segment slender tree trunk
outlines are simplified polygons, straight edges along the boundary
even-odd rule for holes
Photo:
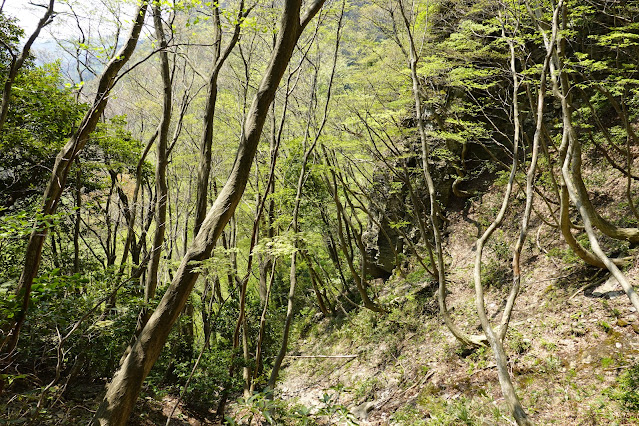
[[[197,263],[209,258],[217,240],[236,209],[246,186],[257,147],[268,110],[292,54],[297,41],[303,29],[322,6],[324,0],[316,0],[300,19],[301,0],[286,0],[275,50],[256,95],[244,125],[244,129],[234,164],[229,177],[203,223],[201,228],[183,259],[176,275],[153,314],[140,334],[131,351],[107,387],[107,391],[103,401],[93,419],[92,424],[118,426],[126,424],[144,381],[159,355],[172,327],[186,303],[199,274]]]
[[[300,253],[307,264],[309,271],[310,278],[312,287],[317,299],[320,310],[325,317],[327,317],[331,314],[327,308],[322,294],[319,287],[319,283],[321,283],[321,280],[317,274],[313,266],[311,259],[306,250],[301,250]]]
[[[86,143],[90,135],[94,130],[107,104],[109,94],[120,70],[126,63],[134,52],[144,21],[147,5],[146,0],[137,8],[131,32],[126,42],[114,57],[107,65],[99,80],[96,96],[92,105],[83,118],[78,128],[58,154],[52,171],[52,175],[44,194],[40,213],[45,217],[55,213],[67,180],[72,164]],[[26,248],[24,266],[16,290],[21,306],[17,314],[6,339],[0,344],[0,348],[4,348],[9,353],[13,352],[17,344],[21,328],[24,322],[29,304],[32,283],[38,271],[41,259],[41,253],[48,230],[45,223],[36,223]]]
[[[267,281],[268,279],[267,275],[273,262],[272,257],[268,254],[261,254],[259,260],[259,284],[258,291],[261,303],[265,306],[267,303],[269,288]],[[274,237],[274,231],[273,227],[275,210],[275,203],[273,199],[270,195],[275,191],[275,182],[273,182],[265,188],[265,196],[268,200],[266,217],[265,219],[266,237],[270,239]],[[275,106],[277,102],[273,101],[271,110],[272,125],[270,143],[270,154],[271,164],[273,163],[276,146],[279,146],[279,140],[277,137],[277,123]]]
[[[296,268],[297,256],[300,244],[298,239],[299,227],[299,215],[301,199],[304,185],[307,178],[307,172],[308,162],[310,157],[318,143],[320,137],[327,121],[332,87],[335,74],[337,57],[339,49],[342,20],[344,13],[345,2],[344,0],[337,28],[336,40],[331,72],[328,83],[326,100],[323,111],[323,117],[319,126],[316,130],[315,136],[312,142],[305,151],[298,180],[296,191],[291,229],[294,235],[294,250],[291,255],[290,278],[290,283],[287,306],[287,311],[280,350],[274,361],[274,363],[268,383],[268,387],[272,389],[275,387],[280,368],[287,351],[289,334],[294,312],[295,294],[297,283],[297,273]],[[317,87],[317,80],[320,68],[317,66],[312,89],[312,98]],[[310,115],[312,111],[309,108],[309,115],[308,119],[310,125],[311,119]],[[303,144],[307,146],[307,138]]]
[[[439,310],[447,327],[459,342],[467,346],[480,346],[483,342],[461,331],[454,323],[448,312],[446,304],[446,292],[447,294],[444,258],[442,243],[442,238],[439,219],[440,215],[439,202],[436,196],[436,190],[428,161],[430,155],[426,132],[422,114],[422,105],[420,95],[419,79],[417,72],[418,56],[413,37],[410,23],[402,2],[398,2],[409,39],[410,49],[409,63],[411,72],[412,88],[415,106],[415,112],[421,144],[422,164],[422,172],[428,188],[430,205],[430,217],[435,244],[436,264],[438,279],[438,298]]]
[[[155,174],[156,196],[156,224],[146,278],[144,301],[148,305],[155,295],[158,282],[158,273],[166,229],[168,194],[167,178],[166,174],[168,162],[168,155],[167,148],[172,110],[172,86],[170,66],[167,48],[167,41],[165,36],[160,7],[154,4],[153,9],[153,17],[155,30],[160,49],[160,66],[163,85],[163,111],[159,127],[158,138],[156,146],[156,170]]]
[[[76,178],[75,207],[76,211],[75,212],[74,231],[73,235],[74,251],[74,255],[73,272],[78,273],[80,269],[79,236],[80,238],[81,210],[82,201],[81,184],[81,169],[80,164],[78,160],[76,160]]]
[[[266,318],[270,296],[275,277],[275,271],[276,261],[274,260],[271,266],[270,277],[267,288],[264,302],[260,319],[258,338],[256,345],[255,367],[253,371],[253,379],[251,382],[250,392],[253,393],[255,386],[255,381],[263,369],[262,358],[262,350],[266,327]]]
[[[127,225],[127,237],[123,251],[122,257],[120,262],[119,275],[123,274],[125,269],[129,253],[132,253],[133,262],[138,265],[139,262],[139,251],[136,247],[135,236],[135,224],[137,220],[138,213],[140,210],[138,204],[144,204],[138,202],[141,189],[143,176],[142,175],[144,162],[153,144],[157,138],[159,131],[157,129],[147,143],[138,162],[136,169],[136,181],[133,196],[131,203],[130,218]]]
[[[538,90],[535,132],[533,138],[532,151],[532,155],[526,178],[526,202],[519,236],[513,251],[512,270],[513,268],[513,281],[511,289],[502,317],[499,333],[499,337],[502,342],[505,339],[513,307],[521,285],[521,278],[520,257],[527,234],[530,220],[534,196],[533,190],[535,173],[536,173],[540,139],[542,138],[545,98],[546,94],[547,74],[553,51],[549,50],[545,56],[540,76],[540,81]],[[560,0],[559,6],[555,8],[553,16],[553,22],[557,20],[562,1]],[[552,35],[551,44],[554,44],[557,36],[556,28],[555,26]],[[514,63],[514,48],[511,40],[510,44],[512,57]],[[513,64],[512,71],[515,76],[516,72]]]
[[[157,290],[159,266],[165,238],[167,217],[168,196],[167,173],[168,159],[168,137],[170,126],[172,110],[172,80],[166,40],[160,6],[154,4],[152,7],[155,32],[160,49],[160,72],[163,84],[163,109],[157,133],[155,181],[155,230],[145,277],[144,294],[144,304],[138,316],[134,336],[120,361],[122,362],[134,343],[135,338],[144,327],[150,316],[152,310],[150,306]]]
[[[533,424],[525,412],[517,395],[511,379],[507,364],[507,358],[501,336],[495,332],[489,321],[486,311],[481,275],[482,256],[484,246],[495,230],[502,224],[507,208],[515,179],[518,166],[518,152],[521,134],[518,98],[518,92],[520,84],[515,65],[516,59],[515,55],[514,42],[509,39],[508,43],[510,47],[511,59],[510,63],[513,82],[513,96],[512,100],[513,106],[514,131],[513,138],[513,162],[508,183],[503,199],[501,208],[493,222],[485,231],[476,243],[476,254],[473,274],[476,294],[476,308],[482,328],[493,352],[502,393],[510,411],[519,426],[528,426]],[[506,38],[503,28],[501,37]]]
[[[50,236],[50,240],[52,252],[52,258],[54,265],[57,269],[61,269],[60,258],[57,247],[58,245],[55,238],[56,231],[55,230],[51,232]]]
[[[209,78],[207,100],[205,108],[204,129],[200,146],[200,153],[198,169],[196,209],[194,234],[197,234],[205,218],[208,206],[208,194],[211,165],[213,134],[215,113],[218,89],[217,84],[219,73],[224,63],[240,38],[241,24],[251,9],[244,11],[244,2],[240,1],[238,16],[232,37],[223,54],[221,50],[222,38],[222,28],[220,18],[219,4],[215,3],[213,11],[214,39],[214,47],[213,67]]]

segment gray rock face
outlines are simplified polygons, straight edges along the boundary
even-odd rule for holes
[[[397,254],[402,254],[409,245],[407,238],[414,243],[419,243],[420,235],[417,214],[425,221],[425,227],[429,228],[430,203],[428,190],[422,170],[421,144],[416,132],[414,137],[398,142],[397,157],[387,157],[379,162],[380,167],[373,177],[373,184],[368,195],[371,200],[368,207],[371,217],[363,237],[369,263],[369,274],[374,278],[389,278],[397,264]],[[448,157],[432,152],[429,161],[431,174],[435,185],[436,197],[442,210],[448,205],[452,194],[452,185],[455,179],[455,166]],[[452,146],[441,141],[432,140],[432,151],[437,147],[446,147],[446,151],[461,157],[462,145]],[[426,108],[424,118],[428,134],[437,129],[437,122],[434,112]],[[408,120],[404,126],[413,128],[416,124],[412,120]]]
[[[406,205],[406,200],[408,193],[406,185],[390,180],[390,176],[381,171],[375,176],[374,185],[369,195],[373,201],[369,204],[369,211],[373,217],[369,219],[367,229],[362,236],[368,259],[368,273],[374,278],[389,278],[396,265],[396,253],[401,254],[404,248],[404,242],[401,234],[393,223],[403,222],[409,224],[402,229],[404,233],[409,233],[412,226],[409,210]]]
[[[408,244],[404,241],[407,237],[416,244],[420,238],[416,212],[426,221],[430,213],[429,197],[420,164],[419,147],[407,142],[406,155],[389,162],[395,169],[394,173],[385,168],[378,169],[373,178],[373,184],[368,195],[371,200],[367,208],[373,218],[369,218],[367,229],[363,236],[370,265],[369,272],[374,278],[388,278],[397,264],[396,253],[401,255]],[[443,161],[431,162],[431,170],[437,189],[437,197],[442,207],[446,205],[450,197],[452,180],[450,176],[450,166]]]

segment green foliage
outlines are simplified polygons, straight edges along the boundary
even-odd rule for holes
[[[264,422],[270,425],[274,425],[278,424],[274,417],[274,411],[277,409],[281,409],[281,404],[274,400],[271,393],[267,392],[263,393],[256,393],[247,398],[240,398],[237,403],[242,414],[239,420],[243,425],[246,421],[248,425],[252,425],[254,419],[257,424],[264,424]],[[238,423],[232,418],[228,416],[225,418],[227,425],[237,425]]]
[[[17,25],[17,18],[6,15],[4,12],[0,12],[0,41],[2,45],[0,49],[0,80],[3,84],[7,74],[11,63],[12,57],[11,53],[14,53],[18,51],[20,39],[24,36],[24,30]]]
[[[22,252],[26,238],[30,235],[33,225],[31,218],[30,212],[22,211],[11,214],[4,209],[0,209],[0,282],[2,286],[9,286],[17,277],[19,273],[19,267],[22,260]]]
[[[421,392],[416,405],[410,404],[403,406],[393,414],[391,418],[393,422],[399,424],[424,425],[472,425],[479,424],[477,417],[473,412],[472,401],[464,397],[454,400],[446,401],[438,399],[427,392]]]
[[[270,424],[274,425],[309,426],[328,424],[338,424],[348,426],[355,426],[359,424],[347,407],[339,402],[339,398],[344,386],[335,386],[321,396],[316,407],[308,407],[298,404],[289,407],[284,401],[274,398],[271,390],[256,393],[247,398],[238,398],[237,417],[225,416],[225,424],[231,426],[243,424],[252,425]]]
[[[524,337],[522,333],[512,327],[509,327],[507,339],[508,345],[511,350],[516,354],[520,355],[525,353],[529,351],[532,347],[532,343],[530,339]]]
[[[214,346],[205,352],[186,389],[184,399],[190,406],[203,408],[213,406],[219,401],[220,393],[223,388],[235,392],[242,389],[241,377],[229,378],[232,351],[220,345]],[[160,362],[156,370],[158,374],[151,377],[151,382],[159,387],[166,387],[176,393],[181,392],[193,368],[194,358],[187,355],[189,349],[184,346],[184,338],[177,333],[170,339],[172,346],[171,363]],[[237,360],[241,358],[241,354],[236,353],[234,359],[237,365]]]
[[[66,335],[81,320],[78,329],[71,334],[63,345],[64,357],[61,361],[63,366],[69,367],[77,362],[78,366],[77,374],[93,377],[103,377],[111,375],[118,363],[119,358],[135,326],[140,299],[128,293],[129,289],[125,285],[121,295],[121,305],[117,316],[106,316],[104,320],[99,321],[101,310],[94,311],[88,317],[84,317],[104,296],[116,277],[112,271],[96,271],[84,274],[64,275],[58,268],[39,275],[32,285],[31,306],[23,329],[20,349],[18,355],[19,359],[39,359],[42,364],[40,368],[53,368],[57,361],[55,356],[42,358],[43,353],[54,353],[60,337]]]
[[[343,385],[339,386],[340,385],[330,388],[334,391],[331,393],[325,392],[320,399],[321,404],[316,414],[317,417],[322,418],[326,418],[330,424],[343,424],[349,426],[356,426],[359,424],[353,414],[349,411],[347,407],[339,403],[339,397],[343,389]]]
[[[126,116],[116,116],[110,118],[108,121],[99,123],[92,135],[83,154],[83,160],[89,161],[94,169],[103,169],[105,165],[110,169],[119,173],[126,172],[133,174],[139,158],[141,154],[142,146],[140,141],[132,137],[131,131],[127,129]],[[147,168],[147,173],[150,174],[150,164]]]
[[[50,64],[40,68],[25,68],[16,78],[11,95],[11,101],[8,116],[0,138],[0,203],[10,205],[27,195],[41,193],[47,177],[53,162],[55,156],[63,144],[73,131],[85,108],[77,103],[73,97],[70,89],[63,88],[59,64]]]
[[[263,386],[280,341],[287,300],[289,257],[299,250],[311,260],[298,262],[298,287],[295,309],[301,335],[333,331],[335,338],[370,344],[384,340],[380,361],[389,364],[401,360],[405,335],[422,331],[423,319],[437,311],[432,286],[394,298],[385,314],[356,309],[358,295],[342,298],[354,285],[345,257],[360,271],[367,241],[359,241],[382,215],[388,230],[403,235],[399,238],[423,248],[416,225],[428,213],[416,124],[416,112],[426,120],[430,159],[442,207],[451,182],[458,177],[478,187],[487,180],[500,186],[508,177],[501,164],[510,161],[514,128],[508,40],[514,42],[518,75],[524,79],[519,95],[525,146],[517,181],[523,182],[535,117],[528,98],[535,100],[544,41],[523,3],[482,0],[414,1],[408,19],[419,46],[417,70],[424,111],[415,111],[407,65],[408,36],[393,2],[356,2],[348,5],[328,121],[307,169],[300,204],[300,232],[289,231],[297,179],[302,169],[301,157],[318,130],[323,101],[327,99],[328,55],[335,41],[336,3],[324,8],[313,44],[303,40],[295,54],[301,65],[291,70],[289,85],[277,93],[273,116],[265,125],[274,137],[283,130],[274,191],[265,201],[273,205],[272,217],[261,223],[253,270],[246,271],[248,243],[258,197],[262,197],[271,159],[266,144],[259,147],[245,196],[235,213],[234,235],[212,252],[196,269],[205,279],[220,281],[221,299],[208,300],[200,281],[195,289],[201,300],[193,298],[170,336],[167,347],[149,376],[147,394],[180,393],[191,375],[197,353],[203,348],[204,316],[211,322],[211,341],[185,391],[185,402],[207,409],[218,402],[222,391],[235,398],[242,388],[241,367],[254,365],[232,344],[239,310],[237,277],[249,273],[245,335],[254,354],[262,305],[256,290],[259,261],[277,261],[267,319],[263,366],[255,382],[258,389]],[[79,273],[72,273],[72,198],[64,194],[59,217],[46,218],[57,248],[46,242],[40,275],[33,285],[32,304],[17,359],[50,375],[57,362],[51,356],[59,339],[123,279],[111,268],[100,267],[102,249],[120,256],[126,222],[116,197],[108,193],[116,179],[125,196],[130,196],[131,176],[142,152],[137,128],[148,128],[158,110],[152,68],[148,60],[119,82],[125,94],[129,77],[150,94],[131,101],[152,118],[128,123],[125,116],[104,118],[80,155],[79,177],[66,183],[81,196],[82,239]],[[86,106],[78,105],[61,76],[59,63],[38,68],[29,62],[16,81],[8,120],[0,141],[0,204],[14,205],[14,209],[0,211],[0,318],[12,318],[19,307],[14,292],[26,241],[37,214],[24,209],[29,196],[41,193],[55,154],[72,133]],[[622,160],[631,127],[637,122],[639,29],[636,4],[608,4],[605,15],[596,4],[583,5],[571,0],[568,4],[566,71],[574,81],[572,96],[575,124],[587,155],[596,141]],[[278,16],[266,3],[259,2],[254,15],[243,23],[242,53],[232,52],[219,88],[214,150],[216,182],[225,178],[248,106],[242,102],[256,91]],[[110,377],[132,334],[142,303],[140,283],[126,282],[112,307],[98,306],[65,344],[64,371],[78,361],[82,378]],[[170,229],[158,293],[165,289],[180,255],[191,241],[193,184],[205,89],[194,97],[170,163]],[[340,400],[341,387],[325,392],[315,408],[287,405],[263,391],[240,401],[236,422],[299,425],[357,423]],[[176,96],[188,84],[180,62],[184,57],[199,75],[209,52],[198,44],[211,36],[210,1],[188,0],[176,4],[173,32],[180,47],[174,74]],[[423,391],[414,405],[407,405],[392,415],[395,422],[407,424],[479,424],[473,399],[445,400]],[[549,92],[546,114],[550,158],[542,158],[536,184],[551,208],[556,205],[551,176],[562,128]],[[510,247],[503,234],[496,234],[483,267],[483,285],[500,287],[510,281]],[[152,229],[152,151],[144,170],[135,246],[143,257]],[[326,299],[342,308],[345,315],[317,321],[310,267],[321,276]],[[335,248],[337,216],[330,188],[331,171],[343,174],[335,190],[351,223],[344,224],[347,249]],[[0,40],[14,50],[22,33],[13,20],[0,13]],[[532,344],[512,328],[508,337],[509,350],[520,355],[529,351]],[[106,40],[102,48],[87,40],[76,45],[99,58],[106,58],[116,44]],[[466,358],[470,372],[488,366],[489,354],[482,348]],[[238,14],[225,2],[221,9],[225,43]],[[367,398],[380,383],[370,378],[354,390],[356,398]],[[562,365],[556,356],[539,363],[539,372],[556,373]],[[405,277],[409,284],[425,282],[426,271],[417,267]],[[548,253],[572,262],[578,260],[571,251],[554,247]],[[278,129],[286,90],[290,90],[288,120]],[[541,22],[550,22],[550,2],[538,2]],[[604,185],[610,175],[602,173],[588,179],[589,187]],[[491,221],[497,207],[491,207],[478,217],[480,227]],[[0,77],[6,73],[9,55],[0,49]],[[11,387],[26,381],[23,375],[5,376]],[[630,246],[616,242],[604,248],[626,253]],[[387,202],[369,217],[366,210],[377,202]],[[407,243],[397,256],[400,262],[408,258]],[[541,342],[546,350],[557,352],[554,342]],[[619,204],[619,215],[628,215],[628,206]],[[334,161],[325,165],[322,147]],[[628,115],[626,121],[616,112],[615,104]],[[497,407],[494,422],[504,421]],[[597,127],[596,118],[602,118],[605,131]],[[197,56],[188,50],[198,45]],[[180,33],[181,23],[190,33]]]
[[[617,377],[617,388],[611,392],[613,398],[621,401],[625,408],[632,411],[639,411],[639,364],[635,364],[626,371]]]

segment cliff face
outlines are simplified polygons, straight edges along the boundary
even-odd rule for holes
[[[379,161],[368,196],[370,200],[368,206],[369,214],[368,227],[363,236],[366,245],[370,274],[375,278],[388,279],[400,263],[415,255],[415,250],[423,251],[427,244],[433,245],[431,238],[430,206],[428,192],[421,167],[421,158],[419,142],[413,139],[408,139],[398,148],[399,152],[389,153],[385,161]],[[436,155],[431,158],[430,165],[441,210],[445,212],[450,205],[453,196],[453,186],[456,174],[456,165],[442,157]],[[427,121],[428,131],[434,131],[436,124],[432,121]],[[462,146],[456,146],[455,150],[457,155],[461,156]],[[424,233],[429,241],[424,242]],[[405,124],[410,125],[410,120],[406,120]]]

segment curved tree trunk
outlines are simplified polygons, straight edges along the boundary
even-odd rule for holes
[[[415,106],[415,112],[421,144],[422,170],[428,188],[430,207],[430,217],[435,245],[436,265],[438,281],[438,303],[440,313],[447,327],[459,342],[466,346],[478,346],[483,345],[483,340],[466,334],[455,325],[449,314],[446,302],[446,295],[447,291],[446,284],[445,267],[439,216],[440,216],[439,202],[436,196],[436,190],[428,161],[430,154],[425,127],[422,115],[422,105],[420,95],[419,80],[417,72],[418,56],[408,16],[401,1],[399,5],[407,33],[409,38],[410,52],[409,62],[412,82],[412,88]]]
[[[507,209],[518,166],[518,154],[521,133],[518,100],[518,92],[520,84],[516,70],[514,42],[508,39],[511,56],[510,64],[513,81],[513,117],[514,121],[513,156],[513,162],[508,183],[503,199],[501,208],[493,222],[486,230],[478,240],[476,244],[476,255],[473,275],[476,295],[476,308],[482,328],[493,352],[502,393],[510,411],[518,425],[528,426],[533,424],[525,412],[517,395],[511,379],[507,364],[507,357],[504,349],[502,333],[497,334],[489,322],[485,307],[483,287],[481,281],[481,269],[483,250],[485,244],[494,232],[502,223]],[[516,293],[511,291],[512,304],[507,308],[511,311]],[[509,319],[510,313],[505,311],[503,315]],[[506,322],[502,330],[504,337],[507,324]],[[502,38],[506,37],[502,28]],[[519,255],[515,251],[515,256]]]
[[[532,210],[534,195],[534,180],[537,164],[540,141],[542,137],[543,127],[543,120],[546,91],[547,75],[553,51],[551,48],[546,54],[540,74],[540,81],[538,90],[535,133],[533,137],[532,154],[526,177],[526,202],[519,236],[513,251],[513,259],[512,263],[513,275],[513,282],[509,296],[502,317],[499,333],[499,337],[502,342],[505,339],[513,307],[521,285],[521,278],[520,257],[527,234]],[[561,0],[560,5],[555,8],[553,15],[553,22],[556,22],[561,7]],[[554,45],[557,35],[557,27],[554,25],[552,34],[551,45]],[[517,73],[513,65],[512,73]],[[514,59],[514,51],[512,54]]]
[[[297,41],[304,28],[321,7],[324,0],[316,0],[300,19],[301,0],[286,0],[275,50],[256,95],[244,125],[244,136],[240,141],[235,161],[229,178],[209,212],[200,230],[186,253],[174,278],[155,311],[140,334],[131,351],[107,387],[107,392],[91,423],[98,425],[125,425],[132,411],[143,383],[146,377],[157,359],[168,337],[171,328],[179,316],[199,275],[198,262],[209,258],[219,236],[235,211],[246,186],[254,157],[268,110],[292,54]]]
[[[605,234],[610,236],[610,228],[601,229],[602,221],[591,204],[581,178],[581,146],[576,133],[572,124],[572,106],[570,100],[570,87],[568,77],[564,67],[565,40],[561,39],[557,42],[559,77],[560,81],[559,96],[561,102],[563,126],[563,139],[568,143],[567,153],[561,169],[565,184],[572,200],[578,209],[584,223],[584,227],[595,255],[618,281],[621,285],[634,307],[639,311],[639,297],[626,277],[610,258],[602,250],[594,230],[595,225]],[[624,239],[628,239],[629,235],[624,233]],[[564,5],[564,16],[566,13],[566,6]],[[564,20],[564,30],[567,24]],[[622,228],[616,228],[618,232]]]
[[[198,168],[196,212],[194,230],[194,234],[197,234],[205,218],[208,205],[208,199],[209,181],[211,166],[212,148],[215,112],[218,92],[217,83],[219,73],[224,63],[240,38],[241,24],[251,10],[244,10],[244,1],[240,1],[239,9],[237,20],[232,37],[223,53],[221,49],[222,39],[222,28],[220,20],[219,4],[215,2],[213,13],[214,35],[214,49],[213,66],[209,79],[204,121],[204,129],[200,146],[200,154]]]
[[[44,194],[42,207],[40,212],[45,218],[55,213],[67,180],[72,164],[87,142],[90,135],[94,130],[107,105],[109,94],[119,72],[133,54],[143,25],[148,2],[144,0],[137,9],[134,22],[129,37],[123,46],[108,64],[100,77],[96,95],[92,105],[83,118],[78,128],[58,154],[52,171],[52,175]],[[21,302],[21,308],[17,314],[6,339],[1,343],[0,347],[7,346],[6,351],[10,353],[14,350],[29,306],[31,287],[39,268],[42,250],[48,230],[46,224],[41,222],[36,224],[27,244],[24,267],[17,286],[16,292]]]
[[[163,85],[163,104],[162,117],[160,122],[156,147],[156,169],[155,173],[156,197],[156,206],[155,229],[147,271],[144,295],[144,299],[146,306],[144,310],[148,309],[148,305],[155,295],[158,282],[158,273],[161,255],[163,249],[166,226],[168,195],[167,178],[166,174],[168,163],[168,141],[172,110],[172,82],[170,66],[167,49],[167,42],[164,31],[160,6],[153,5],[153,17],[156,36],[160,49],[160,69]],[[143,313],[143,326],[147,319]]]

